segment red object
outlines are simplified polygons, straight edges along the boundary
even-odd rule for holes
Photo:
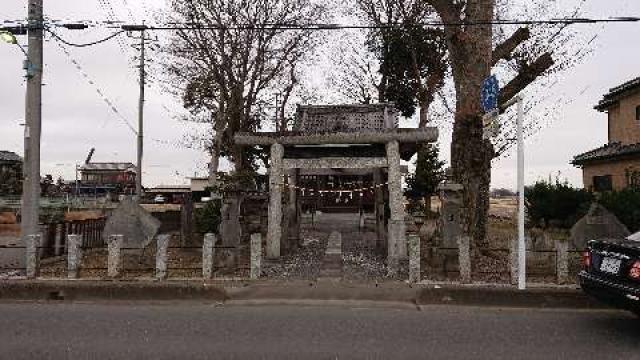
[[[629,272],[629,277],[636,280],[640,280],[640,261],[635,261],[631,268]]]
[[[586,271],[587,270],[591,267],[591,253],[589,250],[582,252],[582,261],[583,267]]]

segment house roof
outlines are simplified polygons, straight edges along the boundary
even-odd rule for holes
[[[576,156],[571,163],[574,165],[583,165],[590,162],[605,160],[613,160],[618,158],[637,155],[640,156],[640,143],[630,144],[625,145],[618,142],[614,142]]]
[[[639,77],[622,84],[609,90],[609,93],[605,94],[603,98],[600,101],[594,108],[599,111],[605,111],[609,108],[614,105],[623,97],[631,91],[636,90],[640,88],[640,77]]]
[[[9,162],[22,162],[22,158],[20,156],[13,152],[0,150],[0,161]]]
[[[128,162],[93,162],[91,163],[83,164],[80,168],[80,170],[85,171],[131,171],[135,172],[137,167],[133,164]]]

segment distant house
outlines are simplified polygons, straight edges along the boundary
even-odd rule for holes
[[[130,194],[135,193],[136,167],[134,164],[127,162],[90,162],[82,165],[79,169],[81,177],[80,180],[80,193],[94,193],[98,194],[105,193]]]
[[[640,187],[640,78],[637,78],[611,89],[595,107],[597,111],[608,113],[608,143],[603,146],[574,157],[572,164],[583,169],[583,179],[585,188],[598,192],[624,189],[630,187]]]
[[[21,193],[23,159],[20,156],[12,152],[0,150],[0,195],[17,195]]]

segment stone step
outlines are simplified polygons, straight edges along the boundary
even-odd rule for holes
[[[334,230],[330,235],[320,271],[319,278],[328,279],[338,279],[342,278],[343,274],[342,244],[340,233]]]

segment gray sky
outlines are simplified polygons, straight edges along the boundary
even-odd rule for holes
[[[611,24],[606,26],[595,25],[599,36],[595,50],[585,61],[565,74],[559,84],[550,90],[552,99],[559,98],[572,100],[558,108],[557,120],[527,140],[526,169],[527,183],[559,173],[577,186],[582,186],[581,173],[568,164],[574,155],[600,146],[606,142],[606,115],[593,111],[593,106],[609,88],[640,75],[638,68],[640,49],[634,45],[640,35],[640,24]],[[135,134],[105,104],[92,85],[79,72],[54,40],[45,43],[45,86],[43,92],[43,126],[42,173],[74,179],[74,164],[83,162],[90,148],[96,147],[95,161],[135,161]],[[177,122],[172,115],[181,108],[176,101],[153,85],[147,90],[144,186],[186,183],[186,177],[205,173],[207,158],[202,152],[183,148],[180,144],[185,136],[193,130],[195,126]],[[69,48],[70,54],[131,124],[137,123],[138,90],[136,69],[131,64],[135,51],[127,48],[124,53],[115,40],[89,48]],[[21,51],[6,44],[0,44],[0,148],[22,153],[22,126],[24,115],[24,84]],[[98,0],[45,0],[45,13],[52,19],[81,19],[106,20],[106,13]],[[640,16],[640,2],[636,0],[587,0],[584,17]],[[118,20],[139,22],[164,5],[164,0],[110,0]],[[506,156],[494,163],[493,186],[515,188],[515,156]],[[25,1],[5,0],[0,11],[0,21],[25,18]],[[58,31],[64,37],[77,42],[91,41],[106,36],[112,30],[92,29],[78,32]],[[441,139],[442,154],[446,159],[449,155],[450,132],[443,132]]]

